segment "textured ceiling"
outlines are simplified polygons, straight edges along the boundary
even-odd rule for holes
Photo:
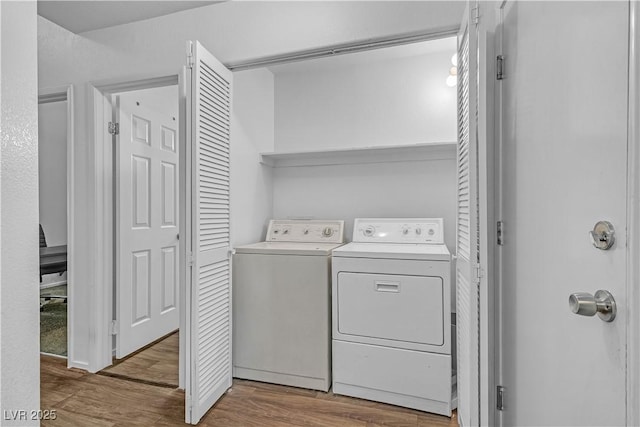
[[[38,0],[38,14],[43,17],[61,26],[74,33],[80,33],[161,16],[184,10],[210,5],[221,1],[190,0],[178,1],[125,1],[81,0],[72,1]]]

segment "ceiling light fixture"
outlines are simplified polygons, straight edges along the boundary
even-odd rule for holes
[[[450,68],[449,73],[450,75],[447,77],[446,82],[447,86],[452,87],[456,86],[457,84],[457,53],[455,53],[451,59],[451,63],[454,65]]]

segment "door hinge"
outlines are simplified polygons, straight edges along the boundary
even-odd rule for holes
[[[235,249],[230,249],[227,254],[229,259],[231,259],[236,253]]]
[[[189,252],[188,255],[188,264],[189,266],[193,266],[194,264],[194,257],[193,252]]]
[[[114,135],[118,135],[119,133],[119,123],[113,122],[109,122],[108,125],[108,130],[109,134]]]
[[[480,264],[476,264],[473,269],[474,269],[474,277],[476,281],[476,283],[480,283],[481,280],[484,274],[482,273],[484,273],[482,269]]]
[[[496,59],[496,76],[497,80],[501,80],[505,77],[503,77],[504,55],[498,55]]]
[[[504,400],[505,388],[502,386],[497,386],[496,405],[497,410],[502,411],[504,410]]]
[[[187,41],[187,53],[186,58],[187,68],[192,69],[194,65],[193,43],[192,41]]]
[[[476,6],[472,8],[472,19],[474,24],[478,24],[480,19],[480,16],[479,5],[476,5]]]
[[[111,335],[117,335],[119,332],[119,324],[117,320],[112,320],[111,325]]]
[[[499,246],[503,246],[504,245],[503,234],[503,221],[497,221],[497,243]]]

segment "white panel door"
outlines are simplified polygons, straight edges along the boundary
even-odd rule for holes
[[[502,384],[505,388],[503,424],[507,426],[613,426],[625,424],[626,322],[626,252],[627,125],[629,6],[627,2],[513,2],[504,5],[502,31],[504,77],[502,81],[503,195],[504,245],[502,249]],[[579,316],[569,311],[568,296],[576,292],[593,293],[600,288],[611,292],[618,303],[618,314],[613,322],[607,323],[596,317]],[[609,251],[598,250],[592,245],[588,233],[600,219],[610,221],[616,229],[616,243]]]
[[[456,275],[457,347],[458,417],[462,426],[478,425],[479,421],[479,286],[479,269],[478,188],[477,91],[477,26],[470,20],[469,5],[466,10],[458,36],[458,138],[457,161],[457,198]]]
[[[231,333],[230,205],[230,136],[232,73],[196,41],[188,43],[189,59],[191,66],[185,73],[184,86],[186,101],[186,170],[185,191],[187,195],[185,234],[187,238],[185,249],[189,266],[186,270],[186,349],[186,422],[196,424],[232,384]]]
[[[176,121],[168,112],[158,111],[141,99],[137,92],[128,92],[116,96],[116,109],[120,131],[117,138],[116,153],[117,182],[116,187],[116,269],[117,317],[119,325],[116,354],[117,358],[121,358],[163,336],[179,328],[178,291],[178,152]]]

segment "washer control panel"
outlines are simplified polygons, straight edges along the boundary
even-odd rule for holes
[[[266,241],[280,242],[339,243],[344,243],[344,221],[340,220],[271,220],[267,232]]]
[[[443,218],[356,218],[354,224],[353,242],[392,243],[419,243],[444,244],[443,227]]]

